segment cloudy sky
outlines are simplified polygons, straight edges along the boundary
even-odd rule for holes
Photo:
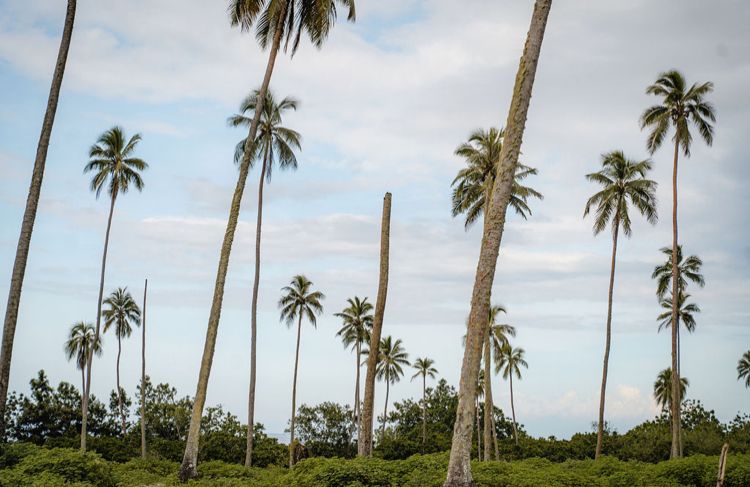
[[[411,357],[432,356],[443,378],[457,385],[464,327],[481,235],[480,226],[465,232],[461,221],[450,217],[450,183],[463,163],[452,153],[473,129],[503,124],[531,10],[532,1],[360,0],[356,24],[338,23],[322,52],[305,45],[294,58],[280,57],[271,85],[276,95],[299,97],[301,107],[284,121],[304,136],[296,173],[276,172],[266,192],[259,316],[258,418],[271,431],[282,431],[288,419],[295,334],[279,322],[276,304],[282,288],[294,274],[304,273],[327,295],[317,329],[303,328],[299,401],[312,404],[326,400],[352,402],[355,358],[334,335],[340,323],[334,316],[352,295],[375,297],[380,212],[383,193],[393,192],[391,279],[383,333],[402,339]],[[508,307],[507,321],[519,328],[515,344],[526,350],[529,367],[516,389],[518,418],[532,434],[565,436],[589,428],[597,413],[611,241],[606,233],[595,238],[581,210],[594,189],[582,176],[597,169],[601,152],[622,148],[632,159],[648,157],[637,117],[653,101],[643,91],[661,70],[679,68],[690,82],[712,80],[718,117],[714,147],[697,142],[680,171],[680,235],[687,252],[703,257],[706,288],[690,290],[702,310],[695,334],[683,337],[683,372],[690,380],[689,393],[727,421],[750,404],[750,393],[736,381],[736,361],[750,346],[750,272],[747,115],[750,108],[750,4],[739,0],[718,1],[608,2],[557,0],[550,14],[523,146],[523,160],[540,171],[529,183],[546,195],[527,222],[511,215],[500,256],[492,301]],[[94,321],[107,202],[95,199],[82,172],[89,146],[113,124],[144,137],[137,153],[150,164],[143,193],[130,192],[116,203],[105,290],[127,285],[140,300],[144,277],[150,278],[148,372],[154,380],[172,383],[183,396],[194,392],[221,239],[236,174],[231,155],[243,132],[225,125],[243,97],[259,84],[266,58],[251,37],[229,27],[225,2],[192,0],[81,0],[52,140],[21,306],[10,387],[23,392],[35,371],[44,368],[52,380],[78,382],[78,373],[63,355],[62,344],[73,321]],[[64,15],[62,0],[0,0],[0,294],[5,302],[26,193]],[[670,244],[670,151],[666,147],[653,156],[662,219],[654,228],[638,218],[632,238],[619,245],[607,418],[621,431],[657,413],[651,393],[656,373],[669,365],[669,336],[657,333],[658,306],[649,272],[662,260],[658,248]],[[208,404],[221,403],[245,421],[249,360],[249,327],[257,179],[257,170],[250,175],[231,263]],[[114,387],[116,341],[105,335],[105,355],[94,364],[93,391],[101,397]],[[124,386],[133,392],[139,377],[139,337],[125,343],[122,370]],[[419,385],[406,379],[391,389],[393,400],[419,395]],[[508,385],[495,378],[495,402],[509,409]]]

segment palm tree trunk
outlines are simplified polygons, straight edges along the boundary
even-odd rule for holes
[[[141,403],[140,407],[141,411],[141,419],[140,423],[141,431],[141,454],[142,458],[146,459],[146,425],[145,402],[145,371],[146,355],[145,351],[146,347],[146,308],[147,286],[148,282],[146,278],[144,286],[144,290],[142,316],[142,321],[141,325],[142,329],[142,341],[141,394]]]
[[[494,408],[491,416],[492,418],[493,440],[493,442],[495,454],[495,459],[498,460],[500,459],[498,441],[496,428],[496,424],[494,416]]]
[[[211,309],[208,322],[206,336],[188,434],[183,460],[179,472],[179,478],[183,481],[197,477],[197,462],[202,414],[205,403],[209,377],[213,359],[223,299],[226,278],[231,250],[238,221],[241,203],[250,167],[250,151],[245,151],[239,172],[238,179],[231,203],[229,216],[222,244]],[[280,44],[283,30],[280,25],[276,28],[263,81],[260,88],[254,116],[251,123],[247,140],[251,141],[255,140],[258,125]],[[279,14],[282,24],[285,16],[287,2],[283,2]]]
[[[387,192],[384,197],[381,227],[380,254],[379,283],[370,341],[370,345],[367,364],[367,372],[365,380],[365,389],[363,409],[361,416],[360,436],[358,438],[358,456],[371,456],[372,452],[373,430],[373,419],[375,375],[387,293],[389,269],[389,238],[390,232],[391,194]]]
[[[360,360],[361,352],[361,342],[358,340],[356,344],[356,373],[355,396],[355,401],[353,413],[355,426],[357,433],[357,437],[359,437],[359,429],[360,407],[360,378],[361,358]]]
[[[294,465],[294,444],[296,409],[296,396],[297,384],[298,368],[300,344],[302,315],[300,312],[298,324],[294,371],[293,379],[292,400],[292,410],[290,426],[289,462],[289,466],[291,469]]]
[[[459,384],[459,400],[445,487],[461,487],[475,485],[470,468],[471,427],[481,351],[483,332],[489,311],[491,292],[508,203],[511,195],[514,175],[516,169],[542,41],[552,0],[536,0],[528,36],[517,75],[506,127],[505,137],[500,157],[498,176],[494,184],[491,203],[484,232],[472,295],[470,319]]]
[[[516,446],[518,446],[518,441],[517,426],[514,405],[513,385],[512,376],[513,376],[512,371],[509,373],[510,381],[510,393],[511,405],[513,424],[513,428],[514,438]]]
[[[423,376],[423,388],[422,411],[422,453],[425,454],[426,440],[426,373]]]
[[[102,257],[99,292],[98,296],[95,335],[95,340],[98,341],[100,336],[101,312],[104,288],[104,282],[107,256],[113,213],[118,190],[116,185],[112,194],[109,215],[105,235],[104,247]],[[86,367],[87,371],[86,387],[83,404],[82,430],[81,435],[81,443],[80,447],[81,451],[86,451],[87,429],[88,410],[91,382],[91,374],[93,359],[93,348],[88,350]]]
[[[0,359],[0,440],[5,441],[5,413],[14,340],[21,295],[30,245],[41,189],[50,139],[72,35],[76,8],[76,0],[68,0],[66,15],[60,46],[51,84],[46,110],[38,143],[35,160],[13,267],[4,321]]]
[[[613,224],[613,241],[611,261],[611,269],[608,294],[608,307],[606,327],[606,333],[605,348],[600,396],[599,414],[597,432],[597,441],[595,455],[595,460],[601,455],[603,443],[604,415],[606,388],[611,339],[611,330],[614,284],[616,260],[617,244],[619,229],[620,216],[615,216]]]
[[[381,441],[384,436],[387,418],[387,410],[389,395],[389,391],[390,379],[388,374],[386,374],[386,392],[384,409],[382,425],[381,430]]]
[[[264,155],[262,168],[259,181],[257,215],[256,230],[255,253],[255,269],[251,313],[251,351],[250,380],[248,396],[248,421],[246,445],[245,467],[252,467],[252,458],[254,434],[254,409],[256,385],[257,341],[257,305],[259,285],[260,269],[260,252],[262,221],[263,197],[264,183],[267,171],[267,166],[269,162],[269,151],[267,146]],[[252,143],[252,141],[246,143]]]
[[[675,137],[673,169],[673,176],[672,180],[673,186],[673,210],[672,214],[673,226],[672,259],[672,290],[671,347],[672,379],[672,397],[676,399],[672,401],[672,438],[670,458],[677,458],[681,457],[680,407],[681,403],[679,370],[677,357],[678,337],[677,324],[678,320],[679,298],[678,282],[679,272],[677,254],[678,245],[677,194],[678,157],[679,141]]]
[[[491,354],[489,329],[484,341],[484,372],[485,376],[484,415],[484,444],[485,446],[483,460],[488,461],[492,459],[492,451],[489,446],[492,442],[492,421],[493,401],[491,385]]]
[[[481,430],[480,423],[479,401],[477,397],[476,404],[476,419],[477,441],[477,460],[481,460],[482,456]]]
[[[121,390],[120,383],[120,369],[121,347],[121,338],[122,337],[118,336],[118,351],[116,363],[116,383],[117,389],[118,407],[121,418],[121,429],[123,437],[126,435],[126,422],[125,415],[123,410],[123,406]]]
[[[85,375],[85,367],[81,366],[83,367],[80,368],[81,372],[82,387],[81,394],[81,410],[83,416],[83,401],[85,388],[86,384]]]

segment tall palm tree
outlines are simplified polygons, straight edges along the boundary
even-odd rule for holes
[[[257,40],[262,49],[269,48],[269,55],[263,79],[256,98],[260,101],[255,108],[253,118],[249,126],[247,140],[255,141],[268,88],[282,40],[286,39],[285,50],[292,41],[291,54],[295,53],[303,33],[307,34],[314,46],[321,48],[337,18],[337,4],[348,10],[348,21],[355,21],[355,1],[349,0],[231,0],[229,8],[230,23],[244,31],[255,30]],[[201,422],[215,347],[231,250],[238,221],[241,203],[252,158],[253,151],[245,151],[241,162],[221,248],[206,336],[183,460],[179,472],[179,478],[184,481],[198,476],[197,467]],[[246,465],[252,465],[252,449],[246,453]]]
[[[140,134],[136,134],[128,140],[120,126],[115,126],[102,134],[89,151],[90,160],[84,168],[84,173],[90,172],[94,173],[90,183],[91,190],[95,192],[97,199],[105,188],[109,196],[110,202],[102,259],[98,298],[97,302],[96,337],[100,337],[100,328],[106,263],[111,226],[115,203],[119,195],[127,193],[132,186],[141,191],[144,184],[140,173],[148,168],[148,164],[141,159],[133,156],[137,145],[141,139]],[[89,356],[87,367],[87,374],[82,423],[81,449],[85,451],[86,447],[86,431],[93,356]]]
[[[672,220],[673,227],[672,252],[676,255],[678,246],[677,191],[678,161],[680,149],[688,158],[693,138],[690,129],[691,122],[707,145],[712,145],[714,129],[712,123],[716,121],[713,105],[705,100],[706,95],[713,91],[713,83],[707,82],[700,84],[696,83],[688,87],[684,77],[679,71],[673,70],[660,74],[655,83],[646,88],[646,93],[662,98],[660,103],[646,109],[641,116],[640,123],[642,129],[649,128],[650,132],[647,139],[647,148],[653,154],[662,144],[671,128],[675,130],[672,139],[674,143],[672,180],[672,197],[673,201]],[[677,354],[678,312],[676,299],[672,311],[672,369],[676,371],[672,378],[672,391],[674,395],[679,394],[679,374]],[[672,442],[670,455],[673,459],[682,455],[680,428],[680,401],[674,401],[672,415]],[[679,290],[678,282],[679,272],[677,260],[672,261],[672,296],[678,296]]]
[[[484,370],[480,370],[478,376],[476,388],[475,410],[477,438],[477,460],[481,460],[482,456],[482,438],[480,422],[480,402],[485,394],[485,386],[486,384]]]
[[[484,389],[484,442],[485,446],[484,455],[484,460],[491,460],[491,455],[490,444],[494,444],[495,457],[499,459],[499,452],[496,431],[494,425],[494,400],[492,392],[492,379],[491,366],[493,362],[493,353],[498,354],[501,347],[507,345],[509,336],[515,337],[516,331],[514,326],[507,324],[500,324],[496,322],[501,313],[506,314],[506,309],[500,305],[495,305],[490,308],[488,320],[487,338],[484,342],[484,377],[486,378]]]
[[[654,384],[654,397],[657,403],[662,409],[670,414],[673,409],[672,406],[672,372],[671,367],[663,370],[658,374],[657,379]],[[689,385],[688,379],[684,377],[680,377],[680,396],[681,398],[685,397],[686,390]]]
[[[74,324],[71,328],[68,339],[65,343],[64,348],[68,361],[75,359],[76,366],[81,372],[82,388],[81,393],[82,401],[81,403],[83,415],[83,407],[86,384],[85,369],[89,354],[102,355],[102,343],[101,338],[96,336],[95,330],[93,324],[87,323],[81,321]]]
[[[302,319],[306,317],[313,327],[316,327],[316,316],[323,312],[321,301],[326,297],[322,292],[312,290],[313,283],[302,275],[295,275],[289,285],[282,288],[283,294],[278,303],[280,310],[280,319],[290,327],[297,321],[297,333],[292,395],[292,409],[290,429],[289,467],[293,467],[294,461],[293,452],[295,428],[297,379]]]
[[[266,180],[270,183],[274,165],[278,164],[279,168],[296,170],[297,162],[295,151],[301,149],[299,133],[283,126],[282,115],[289,110],[296,110],[299,101],[288,97],[277,102],[272,92],[268,89],[254,143],[248,146],[246,138],[237,143],[235,151],[235,162],[240,164],[247,149],[252,152],[251,166],[257,161],[263,161],[259,181],[255,249],[255,265],[251,312],[251,351],[250,380],[248,398],[248,424],[246,440],[246,451],[245,466],[251,466],[251,455],[253,447],[254,429],[254,411],[256,384],[257,332],[257,307],[260,273],[260,252],[263,206],[263,193]],[[253,121],[245,113],[254,113],[258,106],[259,90],[255,90],[241,104],[240,113],[228,118],[229,126],[249,126]]]
[[[584,218],[595,208],[595,217],[593,229],[595,236],[611,225],[612,237],[612,250],[608,297],[605,348],[600,396],[599,414],[597,430],[597,442],[595,459],[601,455],[603,440],[605,398],[611,338],[612,309],[617,248],[619,231],[621,227],[626,237],[631,237],[632,231],[629,207],[632,206],[652,224],[656,223],[657,219],[655,190],[657,183],[645,177],[652,167],[651,161],[645,160],[638,162],[626,158],[622,151],[615,151],[602,155],[602,170],[585,176],[588,180],[602,186],[602,189],[589,198],[584,209]]]
[[[455,154],[465,159],[467,166],[459,171],[452,184],[452,215],[465,214],[465,225],[467,229],[481,216],[486,212],[493,186],[496,178],[504,134],[504,130],[493,127],[487,131],[483,129],[478,129],[471,133],[468,141],[462,144],[456,149]],[[509,204],[519,215],[525,219],[532,213],[528,205],[528,201],[531,197],[543,199],[543,195],[532,188],[523,186],[521,182],[527,177],[538,173],[537,169],[529,167],[519,163],[516,170]]]
[[[740,380],[745,379],[745,388],[750,388],[750,350],[746,351],[738,362],[737,369],[738,376],[737,379]]]
[[[382,432],[384,435],[387,418],[387,411],[389,396],[390,385],[399,382],[404,373],[403,366],[409,366],[408,355],[405,350],[400,339],[393,340],[391,336],[387,336],[381,340],[379,354],[379,360],[376,375],[377,379],[386,382],[386,390],[384,411],[383,415]]]
[[[517,73],[505,128],[505,135],[498,163],[500,170],[494,184],[489,205],[484,220],[483,235],[472,293],[469,326],[460,375],[458,401],[449,461],[445,483],[445,487],[472,485],[473,481],[470,462],[472,427],[477,377],[479,373],[486,319],[489,312],[491,294],[505,221],[507,207],[510,201],[526,121],[542,43],[552,0],[535,0],[531,22]]]
[[[501,353],[496,358],[496,373],[502,373],[503,378],[509,380],[510,390],[511,407],[513,420],[514,437],[516,445],[518,445],[518,440],[517,427],[514,404],[513,385],[513,374],[520,380],[522,377],[520,367],[528,368],[528,365],[524,358],[525,352],[523,348],[517,348],[507,345],[501,349]]]
[[[146,457],[146,416],[145,407],[146,373],[146,304],[148,283],[148,279],[145,279],[144,286],[141,326],[142,333],[141,360],[141,387],[140,408],[141,449],[141,455],[144,460]]]
[[[689,333],[693,333],[696,327],[695,315],[701,311],[698,304],[685,302],[690,298],[690,294],[687,294],[681,291],[678,298],[678,317],[677,324],[679,328],[683,324]],[[672,309],[673,305],[671,296],[660,299],[660,306],[665,310],[656,318],[659,323],[658,331],[671,328],[672,319]],[[678,330],[678,373],[681,371],[680,366],[681,362],[680,357],[680,335]]]
[[[105,320],[104,329],[104,334],[112,327],[117,338],[118,347],[118,351],[116,363],[116,382],[118,403],[118,407],[121,418],[121,429],[124,437],[126,433],[126,416],[123,407],[120,383],[120,362],[122,347],[122,340],[130,337],[132,330],[132,325],[139,326],[141,321],[141,311],[133,298],[126,288],[118,288],[108,297],[104,301],[104,305],[108,307],[102,313]]]
[[[373,320],[372,312],[373,308],[372,304],[367,301],[367,297],[361,300],[356,296],[352,298],[347,299],[348,305],[342,312],[333,315],[342,319],[343,325],[335,335],[340,336],[345,347],[350,347],[356,353],[355,390],[355,395],[353,413],[353,419],[358,430],[359,428],[360,394],[360,372],[361,366],[362,346],[369,341]]]
[[[0,350],[0,438],[5,438],[5,413],[14,340],[22,289],[33,229],[40,196],[48,149],[72,35],[76,10],[76,0],[68,0],[65,20],[45,113],[37,147],[32,174],[12,271],[3,326],[2,343]]]
[[[421,376],[423,384],[422,409],[422,442],[423,452],[426,442],[426,378],[435,378],[438,371],[434,366],[434,360],[430,358],[426,357],[424,358],[418,358],[412,365],[416,372],[411,379],[412,381]]]

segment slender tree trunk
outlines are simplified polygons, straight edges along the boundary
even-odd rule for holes
[[[482,456],[482,450],[481,433],[480,420],[479,401],[477,397],[476,404],[476,420],[477,442],[477,460],[481,460]]]
[[[494,450],[495,452],[495,459],[498,460],[500,459],[498,441],[497,435],[496,424],[494,416],[494,408],[491,415],[492,419],[493,439]]]
[[[361,355],[361,342],[358,340],[356,344],[356,373],[355,396],[355,400],[354,411],[353,411],[355,426],[357,432],[357,436],[359,439],[359,429],[360,407],[360,375],[361,361],[360,357]]]
[[[4,321],[0,359],[0,440],[5,442],[5,415],[14,340],[22,289],[33,229],[38,206],[50,139],[72,35],[76,8],[76,0],[68,0],[66,16],[59,49],[38,144],[25,208],[12,273]]]
[[[101,315],[107,254],[114,208],[118,192],[117,186],[115,184],[111,198],[110,208],[105,236],[104,249],[103,248],[99,291],[97,305],[97,309],[95,333],[95,340],[98,341],[100,336]],[[86,369],[87,367],[85,398],[84,396],[83,409],[81,443],[80,447],[81,451],[86,451],[87,429],[88,408],[91,384],[91,380],[93,357],[93,348],[88,351]]]
[[[85,376],[85,367],[81,367],[81,378],[82,382],[81,399],[81,410],[83,416],[83,400],[85,392],[86,383]]]
[[[382,425],[381,430],[381,440],[385,434],[385,430],[387,419],[387,410],[389,395],[389,391],[390,379],[387,373],[386,376],[386,392],[384,409]]]
[[[148,281],[146,278],[144,286],[142,317],[142,321],[141,325],[142,329],[142,346],[141,389],[141,405],[140,403],[141,417],[140,425],[141,431],[141,454],[142,458],[146,459],[146,425],[145,402],[145,380],[146,376],[145,372],[146,356],[146,309],[147,287]]]
[[[289,464],[290,469],[294,466],[294,451],[295,429],[296,407],[296,398],[297,384],[298,368],[300,344],[301,333],[302,313],[299,314],[298,324],[294,371],[293,379],[292,400],[292,410],[290,426]]]
[[[513,424],[513,428],[514,438],[516,446],[518,446],[518,441],[517,426],[514,405],[513,384],[512,375],[513,377],[512,370],[509,374],[510,380],[510,393],[511,405]]]
[[[250,151],[245,151],[240,168],[238,179],[231,203],[229,216],[222,244],[211,309],[209,318],[196,391],[185,450],[179,473],[180,480],[184,482],[191,478],[197,477],[197,462],[202,414],[205,403],[209,377],[213,359],[223,299],[224,290],[230,255],[239,216],[241,202],[250,166]],[[251,141],[255,140],[257,129],[281,40],[282,28],[278,27],[273,40],[263,81],[260,88],[254,116],[251,123],[247,140]],[[284,1],[278,16],[283,20],[285,16],[286,4]]]
[[[601,384],[599,412],[597,432],[597,442],[595,454],[595,460],[602,454],[603,439],[605,399],[611,339],[611,329],[615,273],[617,244],[620,220],[618,216],[615,216],[613,224],[613,241],[611,261],[611,269],[608,294],[608,307],[606,327],[605,352],[604,354],[602,380]]]
[[[676,399],[672,401],[672,440],[670,458],[681,458],[680,405],[681,407],[680,380],[677,354],[678,338],[678,325],[679,293],[678,282],[679,272],[677,254],[678,245],[677,192],[678,156],[679,142],[675,137],[673,172],[673,210],[672,214],[673,226],[672,259],[672,300],[671,337],[672,347],[671,351],[672,375],[672,397]]]
[[[256,367],[257,361],[257,306],[260,272],[260,253],[262,222],[263,196],[264,184],[267,172],[267,166],[269,162],[269,154],[267,146],[264,155],[262,168],[259,181],[257,215],[256,230],[255,253],[255,269],[252,299],[251,324],[251,351],[250,380],[248,396],[248,421],[246,445],[245,467],[252,467],[252,458],[254,435],[254,409],[257,371]],[[246,143],[252,143],[252,141]]]
[[[117,389],[118,407],[121,419],[121,429],[123,437],[126,435],[126,421],[125,414],[123,408],[123,404],[120,383],[120,370],[121,348],[121,338],[122,337],[118,336],[118,351],[116,363],[116,375]]]
[[[426,440],[426,373],[423,377],[423,388],[422,411],[422,453],[425,454]]]
[[[491,383],[491,352],[489,328],[484,341],[484,368],[485,380],[484,413],[484,454],[483,459],[486,461],[492,460],[492,450],[489,448],[492,443],[492,421],[493,401]]]
[[[365,380],[365,389],[363,409],[361,416],[360,436],[358,438],[358,456],[371,456],[372,452],[374,393],[375,375],[383,322],[387,293],[389,269],[389,239],[390,231],[391,193],[386,193],[384,197],[381,227],[380,256],[379,283],[370,341],[370,345],[367,364],[367,372]]]
[[[498,176],[494,184],[491,203],[484,232],[472,295],[470,319],[459,384],[459,400],[445,487],[475,486],[470,468],[471,423],[474,407],[483,333],[489,312],[491,292],[508,203],[511,195],[514,175],[516,169],[542,41],[552,0],[536,0],[529,32],[517,75],[506,127],[505,137],[500,157]]]

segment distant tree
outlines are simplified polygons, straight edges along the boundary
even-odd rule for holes
[[[416,372],[412,377],[412,380],[421,376],[423,384],[422,391],[422,415],[423,429],[422,439],[423,447],[426,443],[426,381],[427,377],[431,378],[435,378],[438,372],[434,365],[434,360],[427,357],[423,358],[418,358],[412,365]]]
[[[356,455],[356,446],[353,440],[354,427],[352,419],[354,411],[346,405],[341,405],[330,402],[324,402],[315,406],[301,405],[298,410],[296,419],[299,439],[305,446],[311,456],[350,458]]]
[[[383,416],[382,431],[384,435],[387,417],[387,413],[390,385],[399,382],[404,373],[403,367],[409,366],[408,355],[404,349],[400,339],[393,340],[391,336],[382,338],[380,343],[379,358],[376,371],[376,378],[386,383],[386,390],[384,411]]]
[[[514,439],[517,446],[518,442],[518,437],[517,424],[514,405],[513,384],[513,374],[520,380],[522,378],[521,373],[521,367],[528,368],[528,365],[524,358],[525,352],[523,348],[515,348],[509,345],[501,350],[501,354],[496,359],[496,372],[502,372],[503,378],[509,380],[510,388],[510,394],[512,415],[514,430]]]
[[[82,399],[85,394],[86,386],[86,382],[85,369],[89,354],[92,353],[100,357],[102,353],[102,343],[101,338],[97,336],[93,325],[82,321],[78,321],[71,328],[68,339],[65,343],[65,353],[68,361],[75,360],[76,367],[81,371],[82,387]],[[85,401],[81,400],[82,408]],[[85,413],[82,409],[82,414],[85,418]],[[80,433],[85,435],[85,430]]]
[[[658,374],[657,379],[654,384],[654,397],[658,405],[664,410],[669,412],[673,411],[672,402],[672,390],[671,386],[672,376],[672,372],[671,367],[663,370]],[[688,379],[684,377],[680,377],[680,397],[684,399],[686,390],[689,385]]]

